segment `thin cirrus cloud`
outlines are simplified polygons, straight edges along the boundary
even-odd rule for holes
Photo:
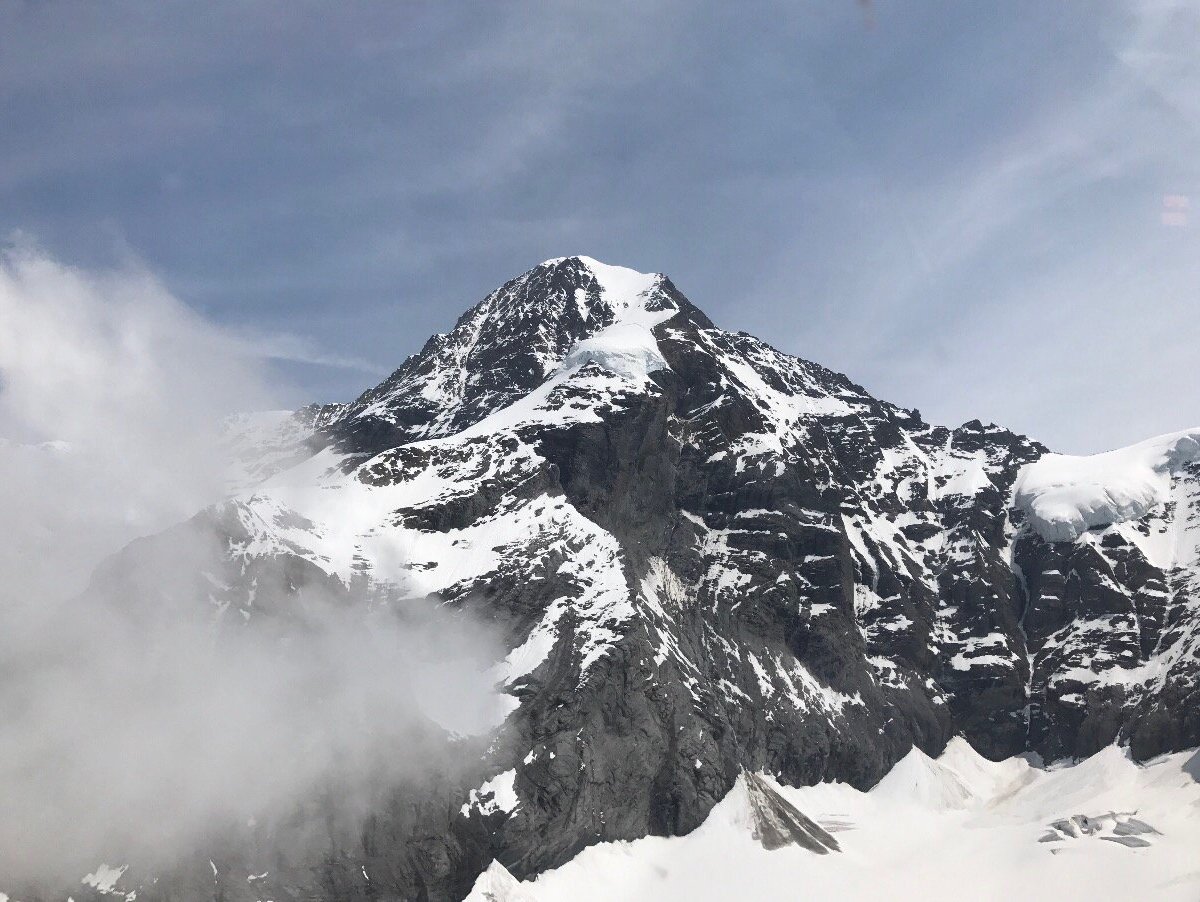
[[[0,229],[26,228],[66,258],[102,262],[114,231],[185,301],[287,363],[290,404],[351,398],[505,279],[544,259],[574,252],[669,275],[722,326],[767,335],[782,348],[842,370],[877,394],[947,424],[978,417],[1025,431],[1064,451],[1095,451],[1200,422],[1200,396],[1186,360],[1198,341],[1196,223],[1162,205],[1200,198],[1200,72],[1188,38],[1200,24],[1194,4],[1141,0],[1077,7],[1020,1],[1005,8],[961,3],[713,6],[660,2],[465,6],[420,3],[348,8],[323,19],[293,5],[212,4],[201,21],[170,5],[147,17],[119,2],[100,10],[25,3],[0,11],[0,112],[23,127],[0,135]]]
[[[247,355],[270,361],[282,361],[350,371],[376,377],[386,375],[390,370],[372,361],[359,357],[338,355],[323,351],[312,338],[288,333],[260,334],[250,332],[237,335],[238,344]]]

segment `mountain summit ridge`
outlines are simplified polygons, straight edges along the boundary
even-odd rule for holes
[[[593,842],[685,833],[698,826],[744,771],[765,772],[792,786],[836,779],[866,788],[914,748],[936,755],[957,734],[996,760],[1032,750],[1049,760],[1086,755],[1119,740],[1139,759],[1200,744],[1200,551],[1200,478],[1200,462],[1180,459],[1166,474],[1161,501],[1061,542],[1040,534],[1015,498],[1018,479],[1049,452],[1026,436],[972,421],[950,430],[874,397],[846,377],[745,335],[719,329],[666,278],[569,256],[545,262],[499,287],[381,383],[346,405],[309,410],[295,422],[310,434],[273,472],[201,516],[224,541],[225,558],[210,598],[233,623],[262,616],[248,575],[285,566],[291,588],[313,579],[336,588],[366,579],[406,596],[430,596],[496,624],[508,651],[491,672],[509,704],[468,784],[439,789],[414,819],[383,811],[319,867],[339,886],[359,886],[358,871],[390,874],[400,897],[460,898],[493,858],[519,879],[559,865]],[[1162,560],[1151,551],[1167,533],[1184,552]]]
[[[385,380],[336,412],[334,419],[353,435],[380,434],[381,444],[446,435],[477,421],[487,412],[502,407],[539,385],[575,344],[618,322],[651,328],[673,311],[684,312],[708,324],[707,318],[685,299],[665,275],[643,273],[578,256],[550,259],[504,284],[462,315],[449,332],[436,334]]]

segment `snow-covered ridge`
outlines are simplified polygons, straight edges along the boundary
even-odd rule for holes
[[[587,256],[550,259],[502,285],[461,317],[450,332],[433,336],[421,351],[380,384],[346,406],[325,424],[335,430],[354,431],[367,422],[393,424],[409,440],[451,435],[516,402],[577,364],[595,363],[619,376],[638,378],[664,366],[651,330],[680,311],[678,296],[665,276],[606,264]]]
[[[800,886],[806,898],[908,900],[1118,898],[1195,899],[1200,880],[1194,867],[1194,850],[1200,842],[1200,785],[1196,776],[1200,755],[1176,752],[1139,766],[1114,745],[1074,765],[1041,768],[1020,757],[994,763],[978,754],[964,739],[956,738],[936,760],[913,748],[877,786],[865,793],[839,782],[792,789],[761,775],[754,779],[833,837],[842,854],[817,854],[800,843],[771,848],[753,837],[756,823],[743,778],[691,835],[592,845],[564,866],[520,882],[497,862],[480,877],[468,899],[477,902],[625,899],[650,902],[793,898]]]
[[[1142,517],[1165,500],[1170,488],[1172,474],[1186,464],[1200,460],[1200,427],[1159,436],[1128,447],[1090,456],[1048,454],[1025,467],[1019,475],[1014,488],[1014,504],[1025,513],[1034,529],[1048,541],[1073,541],[1091,529]]]

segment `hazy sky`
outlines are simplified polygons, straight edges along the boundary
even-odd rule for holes
[[[667,274],[723,327],[754,332],[786,350],[842,370],[878,395],[951,425],[976,416],[1028,432],[1061,450],[1095,451],[1200,422],[1200,5],[1187,2],[802,2],[338,3],[98,3],[10,0],[0,4],[0,232],[25,231],[58,257],[88,268],[139,260],[194,309],[278,355],[294,401],[347,399],[391,369],[500,282],[549,257],[578,253]]]

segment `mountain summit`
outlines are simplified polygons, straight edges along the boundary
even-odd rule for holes
[[[278,865],[249,856],[241,870],[272,873],[254,885],[259,898],[297,898],[313,872],[351,898],[367,898],[386,879],[389,898],[462,898],[493,859],[518,879],[560,865],[594,842],[686,833],[697,827],[747,770],[796,786],[834,779],[869,788],[914,747],[935,756],[958,734],[993,760],[1033,751],[1048,760],[1084,756],[1119,740],[1139,759],[1200,744],[1200,475],[1195,432],[1102,462],[1052,455],[1034,440],[977,420],[949,429],[872,396],[845,377],[747,336],[718,329],[666,278],[568,256],[546,262],[498,288],[381,383],[349,404],[305,409],[288,426],[305,434],[256,484],[201,516],[222,535],[225,569],[206,591],[234,623],[263,616],[251,577],[269,564],[287,566],[286,596],[311,579],[337,587],[365,579],[408,597],[430,596],[494,622],[508,642],[491,675],[510,702],[469,779],[375,811],[358,834],[332,839],[317,861]],[[1149,486],[1133,503],[1092,504],[1139,479]],[[108,578],[137,570],[136,556],[126,555]],[[246,887],[235,873],[222,888],[231,900]]]
[[[551,259],[500,287],[463,315],[449,333],[436,335],[386,380],[337,413],[338,433],[383,445],[452,434],[507,406],[545,382],[580,342],[589,341],[591,347],[578,349],[580,353],[602,354],[630,343],[634,357],[653,347],[652,328],[677,315],[710,327],[708,319],[685,299],[664,275],[642,273],[579,256]]]

